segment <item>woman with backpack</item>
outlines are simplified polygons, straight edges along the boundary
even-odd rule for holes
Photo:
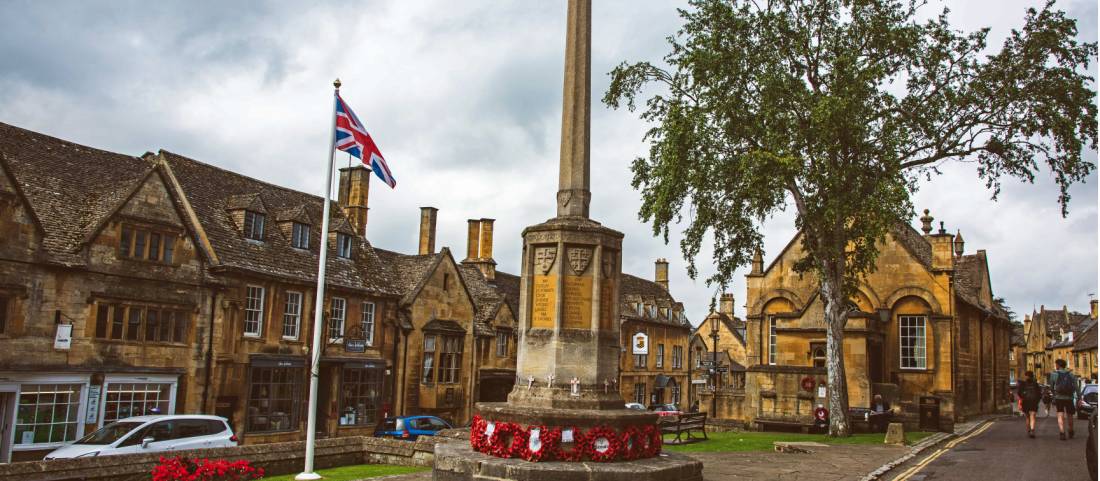
[[[1021,408],[1024,414],[1027,434],[1030,438],[1035,438],[1035,421],[1037,409],[1042,396],[1042,389],[1037,382],[1033,371],[1026,371],[1024,379],[1019,382],[1017,388],[1017,394],[1020,400]]]

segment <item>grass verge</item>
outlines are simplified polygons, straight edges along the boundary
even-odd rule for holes
[[[826,435],[771,432],[721,432],[719,433],[708,433],[709,440],[680,445],[664,445],[665,450],[676,452],[721,452],[744,451],[772,451],[774,447],[773,443],[777,441],[800,442],[816,442],[835,445],[883,444],[884,433],[866,434],[855,434],[847,438],[831,438]],[[932,434],[931,432],[905,432],[907,443],[912,444]],[[666,436],[666,440],[673,440],[675,436]]]
[[[324,481],[350,481],[364,478],[413,473],[431,469],[424,467],[371,464],[347,466],[317,470],[318,474],[323,476]],[[298,473],[293,474],[261,478],[266,481],[292,481]]]

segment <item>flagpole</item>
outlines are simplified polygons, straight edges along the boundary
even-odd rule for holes
[[[330,220],[330,211],[333,168],[336,134],[336,114],[338,94],[341,83],[337,78],[333,84],[335,88],[334,93],[329,159],[326,165],[325,186],[322,197],[323,203],[323,216],[320,240],[320,248],[316,295],[314,301],[313,343],[312,343],[308,410],[307,415],[307,433],[304,471],[296,476],[294,480],[301,481],[319,480],[321,476],[314,472],[314,462],[316,434],[316,416],[322,341],[324,310],[324,296],[328,243],[327,239]]]

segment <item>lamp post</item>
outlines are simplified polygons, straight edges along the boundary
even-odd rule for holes
[[[712,313],[711,320],[711,332],[710,336],[712,339],[712,357],[711,362],[712,384],[714,388],[712,395],[711,417],[716,416],[717,407],[716,409],[717,391],[718,387],[717,384],[718,378],[717,367],[717,353],[718,331],[719,316]]]

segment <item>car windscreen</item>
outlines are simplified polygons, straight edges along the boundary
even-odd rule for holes
[[[74,444],[105,445],[113,443],[135,429],[143,424],[142,422],[115,422],[97,430],[75,442]]]

